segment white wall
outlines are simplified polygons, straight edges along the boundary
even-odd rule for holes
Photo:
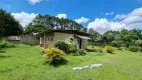
[[[44,45],[48,46],[47,47],[47,48],[51,48],[54,47],[54,43],[59,40],[63,40],[68,43],[70,43],[70,38],[75,36],[74,35],[74,34],[63,33],[57,32],[53,32],[55,33],[45,34],[46,35],[45,40],[46,41]],[[81,42],[82,46],[81,45],[82,49],[86,49],[87,47],[87,43],[88,45],[87,40],[88,39],[82,39],[82,44]],[[77,43],[77,38],[74,38],[73,42],[71,42],[77,45],[75,46],[79,45]],[[42,36],[42,44],[43,42],[44,36],[43,38]],[[50,39],[53,38],[53,41]]]
[[[23,35],[21,36],[11,36],[0,38],[0,39],[7,40],[7,41],[19,44],[23,44],[34,45],[39,45],[39,37],[37,37],[33,35]]]
[[[86,39],[82,39],[82,47],[81,45],[82,49],[87,49],[88,40]]]
[[[20,43],[25,44],[35,45],[39,45],[39,37],[38,37],[31,35],[22,35],[21,38]]]

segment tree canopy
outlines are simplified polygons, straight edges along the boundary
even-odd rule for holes
[[[24,33],[27,34],[38,33],[49,29],[50,28],[46,25],[39,24],[35,25],[29,24],[25,29]]]
[[[48,15],[48,14],[44,15],[37,15],[33,20],[25,29],[25,33],[35,33],[50,29],[55,29],[70,30],[83,30],[83,26],[80,24],[79,24],[76,22],[72,20],[68,19],[61,18],[61,19],[57,17]]]
[[[14,17],[9,13],[2,9],[0,9],[0,36],[4,36],[17,35],[21,34],[23,31],[23,29],[21,25],[20,25],[18,21],[16,21]]]
[[[105,34],[100,34],[95,31],[93,29],[89,30],[89,31],[91,35],[90,37],[96,46],[98,43],[99,43],[103,45],[110,45],[118,47],[123,46],[128,47],[134,45],[139,45],[137,44],[141,45],[142,37],[142,30],[134,29],[131,30],[123,29],[120,31],[116,31],[110,30],[104,33]]]
[[[32,22],[33,25],[38,24],[42,24],[47,25],[50,27],[48,28],[55,29],[64,29],[77,30],[75,29],[79,30],[83,28],[84,27],[80,24],[79,24],[76,22],[72,20],[68,19],[61,18],[61,19],[57,17],[53,16],[51,16],[47,14],[48,15],[40,15],[36,16],[36,17]]]

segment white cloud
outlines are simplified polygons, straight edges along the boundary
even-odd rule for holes
[[[8,4],[2,4],[5,6],[9,8],[12,7]]]
[[[74,20],[78,23],[85,23],[89,21],[89,19],[84,17],[79,18],[81,19],[76,19]]]
[[[28,0],[29,3],[33,5],[37,4],[35,3],[39,3],[44,0]],[[45,0],[48,1],[50,0]]]
[[[138,29],[142,29],[142,22],[138,22],[138,23],[129,24],[128,27],[128,29],[136,29],[134,28]]]
[[[120,30],[124,28],[129,29],[136,29],[134,28],[138,29],[142,29],[142,7],[140,8],[134,9],[134,10],[126,15],[124,14],[120,14],[116,15],[114,19],[118,19],[119,21],[118,22],[114,22],[112,18],[112,21],[108,21],[106,18],[99,18],[101,19],[97,18],[93,21],[88,24],[88,28],[92,28],[97,31],[101,33],[103,33],[109,30]]]
[[[98,19],[100,18],[96,18],[92,23],[91,21],[88,25],[88,28],[92,28],[100,33],[103,33],[109,30],[120,30],[127,27],[126,26],[126,25],[122,23],[118,22],[109,22],[107,19],[103,18]]]
[[[134,10],[127,15],[127,16],[122,22],[127,24],[131,24],[137,22],[142,21],[142,7],[140,8],[134,9]]]
[[[122,22],[126,24],[131,24],[137,22],[142,21],[142,17],[138,16],[131,16],[126,18],[122,21]]]
[[[37,4],[35,3],[40,3],[42,0],[28,0],[29,3],[33,5]]]
[[[128,15],[131,16],[142,16],[142,7],[140,8],[135,9]]]
[[[116,15],[114,19],[123,19],[127,17],[127,15],[123,14],[119,14],[117,15]]]
[[[113,15],[114,13],[115,12],[110,12],[109,14],[108,12],[104,14],[107,16],[108,15]]]
[[[66,14],[59,14],[55,17],[61,18],[59,19],[64,18],[64,19],[68,17],[67,16]]]
[[[24,12],[20,12],[22,13],[12,13],[12,14],[16,20],[18,20],[23,27],[24,27],[30,23],[37,15],[38,14],[32,13],[31,14]]]

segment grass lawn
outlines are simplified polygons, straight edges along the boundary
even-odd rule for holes
[[[114,52],[117,54],[112,54],[92,52],[88,52],[87,55],[83,56],[75,56],[69,55],[65,56],[68,61],[69,62],[65,65],[60,66],[58,67],[54,67],[47,64],[44,64],[44,58],[43,60],[41,53],[40,55],[41,49],[37,46],[23,46],[21,45],[16,48],[4,49],[5,53],[4,54],[1,50],[0,53],[0,80],[142,80],[142,53],[135,53],[127,51],[118,51]],[[72,68],[75,67],[85,66],[90,64],[94,64],[97,63],[102,63],[104,67],[89,69],[87,69],[79,71],[73,71]]]

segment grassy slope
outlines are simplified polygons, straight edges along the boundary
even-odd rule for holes
[[[142,53],[135,53],[127,51],[120,51],[114,52],[117,54],[110,54],[104,53],[102,54],[90,52],[85,56],[72,56],[70,55],[66,56],[67,60],[68,60],[68,64],[57,67],[49,66],[48,64],[44,64],[44,60],[41,55],[40,52],[41,51],[39,47],[35,46],[20,46],[17,48],[13,48],[4,50],[7,52],[3,53],[0,53],[0,80],[138,80],[142,79]],[[103,63],[104,65],[103,67],[99,68],[87,69],[79,71],[73,71],[72,68],[75,67],[80,66],[84,66],[89,64],[93,64],[95,63]]]

